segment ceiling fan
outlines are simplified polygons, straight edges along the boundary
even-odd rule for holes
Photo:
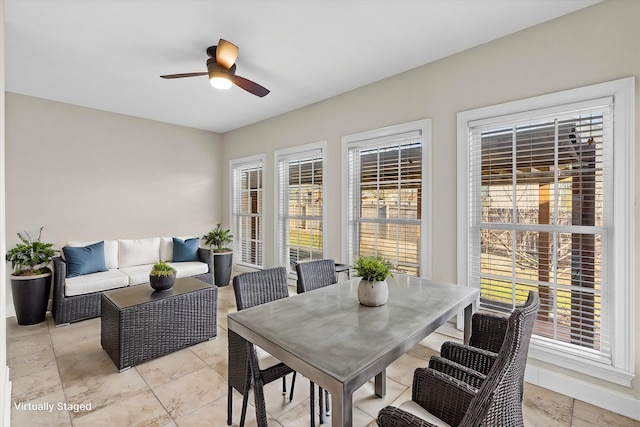
[[[198,72],[163,75],[159,77],[169,79],[190,77],[208,75],[212,86],[221,89],[228,89],[234,84],[243,89],[259,97],[265,97],[270,91],[264,87],[252,81],[240,76],[235,75],[236,67],[235,62],[238,54],[239,48],[226,40],[220,39],[218,45],[207,48],[206,52],[209,57],[207,60],[207,72]]]

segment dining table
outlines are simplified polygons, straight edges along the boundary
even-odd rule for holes
[[[471,318],[479,300],[479,289],[400,274],[386,279],[389,291],[388,300],[384,305],[373,307],[360,305],[357,290],[360,278],[355,278],[301,294],[295,295],[236,312],[228,314],[228,328],[243,339],[258,346],[330,393],[332,406],[331,427],[352,427],[353,393],[374,377],[374,393],[384,398],[386,390],[386,368],[454,316],[462,315],[464,319],[464,341],[468,343],[471,327]]]

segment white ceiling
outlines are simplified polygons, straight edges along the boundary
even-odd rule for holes
[[[222,133],[320,101],[591,5],[599,0],[212,0],[5,0],[5,83],[7,91]],[[237,87],[224,91],[213,89],[204,76],[173,80],[159,79],[162,74],[206,71],[206,47],[217,44],[220,37],[240,46],[236,73],[272,90],[265,98],[259,98]]]

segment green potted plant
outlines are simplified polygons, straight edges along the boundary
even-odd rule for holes
[[[214,281],[217,286],[228,286],[230,279],[232,270],[233,254],[232,249],[226,246],[232,243],[233,236],[229,229],[223,228],[220,223],[217,223],[216,228],[211,231],[207,234],[203,236],[205,243],[213,250],[214,258]]]
[[[149,275],[150,284],[153,289],[157,291],[163,291],[168,290],[172,288],[175,282],[176,278],[176,269],[172,267],[163,261],[154,264],[152,269]]]
[[[359,301],[362,305],[375,307],[385,304],[388,299],[388,286],[386,282],[387,277],[393,276],[391,270],[393,266],[389,261],[378,255],[372,256],[359,256],[356,260],[354,267],[357,276],[362,277],[358,286],[358,297]]]
[[[41,227],[37,239],[33,239],[27,232],[17,233],[20,242],[7,252],[6,260],[12,264],[12,272],[11,276],[12,294],[18,325],[33,325],[44,321],[50,292],[52,271],[48,267],[56,253],[52,248],[53,244],[41,242],[41,238],[43,227]]]

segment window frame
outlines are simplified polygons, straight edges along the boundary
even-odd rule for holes
[[[265,187],[264,185],[266,172],[265,169],[266,158],[265,154],[259,154],[250,156],[233,159],[229,160],[229,215],[232,225],[232,233],[234,237],[233,248],[236,255],[234,261],[236,265],[246,267],[253,269],[264,269],[264,247],[265,243],[264,236],[264,213],[266,208],[264,193]],[[260,228],[259,235],[263,237],[260,241],[260,253],[259,257],[261,264],[254,264],[242,261],[240,250],[241,246],[241,234],[239,228],[239,224],[235,209],[237,184],[234,175],[237,170],[246,170],[257,166],[260,166],[262,179],[260,188],[262,192],[259,217],[260,217]]]
[[[432,186],[432,144],[431,140],[432,120],[427,118],[419,120],[351,134],[342,137],[342,201],[343,205],[341,222],[342,226],[342,253],[346,263],[351,266],[355,261],[355,254],[350,254],[349,247],[349,241],[350,229],[353,225],[349,223],[349,210],[350,206],[349,195],[350,191],[349,172],[349,151],[350,147],[371,145],[372,140],[391,137],[402,134],[419,131],[422,142],[422,196],[421,205],[422,217],[420,222],[421,232],[419,247],[420,253],[419,259],[420,271],[420,277],[430,279],[432,275]]]
[[[603,251],[612,251],[607,254],[610,260],[606,281],[611,286],[609,312],[613,314],[610,321],[611,365],[581,357],[581,351],[569,351],[560,343],[534,335],[531,340],[530,357],[611,382],[629,387],[634,376],[635,322],[632,305],[635,301],[635,291],[633,287],[635,251],[634,238],[635,234],[634,225],[635,165],[634,131],[635,115],[635,78],[626,78],[612,81],[505,103],[466,111],[458,113],[457,122],[458,153],[457,158],[458,205],[457,247],[458,284],[471,286],[467,267],[471,264],[467,248],[470,243],[469,185],[473,185],[469,161],[469,123],[481,120],[494,120],[498,122],[502,116],[525,117],[533,110],[559,111],[565,105],[598,98],[614,97],[613,120],[613,163],[612,174],[613,186],[612,227],[608,230],[611,241]]]
[[[327,140],[311,143],[274,151],[274,204],[276,211],[274,217],[274,252],[276,255],[276,265],[282,264],[281,253],[282,227],[282,219],[280,215],[280,198],[282,190],[280,187],[281,178],[280,173],[280,162],[288,158],[310,155],[314,152],[320,152],[323,164],[322,173],[322,193],[323,197],[322,204],[322,256],[326,258],[326,244],[327,232],[325,227],[327,223],[326,190],[326,168]],[[295,277],[295,270],[291,271],[288,265],[280,265],[286,268],[290,277]]]

